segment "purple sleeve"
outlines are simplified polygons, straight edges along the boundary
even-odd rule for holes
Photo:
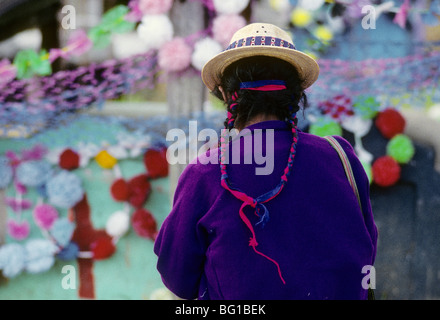
[[[174,197],[173,206],[172,210],[165,220],[161,227],[154,246],[154,251],[158,258],[157,268],[166,287],[180,298],[187,299],[197,299],[199,284],[203,271],[206,247],[206,236],[202,229],[198,227],[198,222],[205,213],[208,207],[207,199],[204,195],[205,186],[203,186],[203,179],[200,178],[201,173],[197,171],[198,166],[192,165],[188,165],[179,178]]]
[[[355,153],[353,148],[350,143],[343,138],[339,136],[334,136],[338,141],[346,153],[352,167],[353,172],[361,200],[363,215],[364,213],[365,224],[371,239],[374,249],[372,258],[371,265],[373,265],[375,260],[377,247],[377,243],[378,233],[376,225],[374,219],[370,199],[370,185],[368,177],[366,173],[362,164]]]

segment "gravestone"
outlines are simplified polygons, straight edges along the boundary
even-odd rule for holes
[[[374,217],[379,233],[377,254],[375,263],[376,273],[376,299],[440,299],[440,173],[435,170],[435,152],[433,147],[414,141],[415,155],[409,163],[401,166],[401,178],[396,184],[390,187],[381,187],[371,184],[370,195]],[[386,146],[389,141],[382,136],[374,125],[370,132],[362,141],[364,147],[376,157],[386,155]],[[353,136],[345,131],[344,136],[353,146],[354,141]]]

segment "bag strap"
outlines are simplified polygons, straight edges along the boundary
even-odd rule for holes
[[[356,196],[362,213],[365,219],[360,198],[359,193],[350,162],[345,152],[342,147],[339,143],[334,137],[330,136],[326,136],[324,137],[337,152],[340,158],[344,168],[346,175],[351,186]],[[374,290],[370,286],[368,289],[368,300],[375,300]]]
[[[330,136],[325,136],[324,138],[326,139],[337,152],[340,158],[344,168],[347,177],[351,187],[352,187],[353,191],[357,197],[358,203],[363,214],[362,207],[362,206],[359,193],[350,162],[345,152],[342,147],[339,143],[334,137]]]

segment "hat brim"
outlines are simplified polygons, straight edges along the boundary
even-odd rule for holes
[[[220,83],[220,78],[226,68],[233,63],[244,58],[259,56],[265,56],[277,58],[287,62],[297,69],[301,82],[302,89],[305,89],[309,87],[318,79],[319,73],[319,66],[317,62],[308,55],[300,51],[288,48],[268,46],[250,46],[248,47],[242,47],[221,52],[208,61],[203,68],[201,74],[202,80],[208,89],[211,91]]]

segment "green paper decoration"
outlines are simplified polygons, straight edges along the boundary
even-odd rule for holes
[[[371,163],[367,161],[362,161],[361,159],[361,163],[368,178],[370,185],[372,184],[373,180],[372,172],[372,168]]]
[[[25,79],[30,78],[35,75],[45,76],[46,75],[50,75],[52,72],[51,65],[46,51],[42,50],[39,54],[34,51],[30,49],[18,52],[15,57],[13,64],[15,65],[17,72],[17,79]]]
[[[357,114],[364,119],[373,119],[377,114],[379,112],[380,104],[376,99],[374,96],[365,96],[361,95],[356,98],[354,104],[353,102],[353,107],[356,114]]]
[[[109,45],[111,41],[111,37],[112,33],[124,33],[132,31],[135,27],[135,23],[131,22],[125,20],[125,15],[129,13],[129,8],[124,5],[119,5],[106,12],[103,16],[100,24],[90,29],[88,35],[90,39],[94,44],[95,48],[101,48],[105,47]]]
[[[322,137],[330,135],[342,136],[342,129],[340,125],[336,122],[332,120],[330,120],[323,118],[321,118],[311,125],[309,129],[309,133]]]
[[[411,160],[414,155],[415,151],[414,146],[410,138],[403,134],[398,134],[389,141],[387,145],[387,155],[391,156],[396,161],[401,164],[406,164]]]

